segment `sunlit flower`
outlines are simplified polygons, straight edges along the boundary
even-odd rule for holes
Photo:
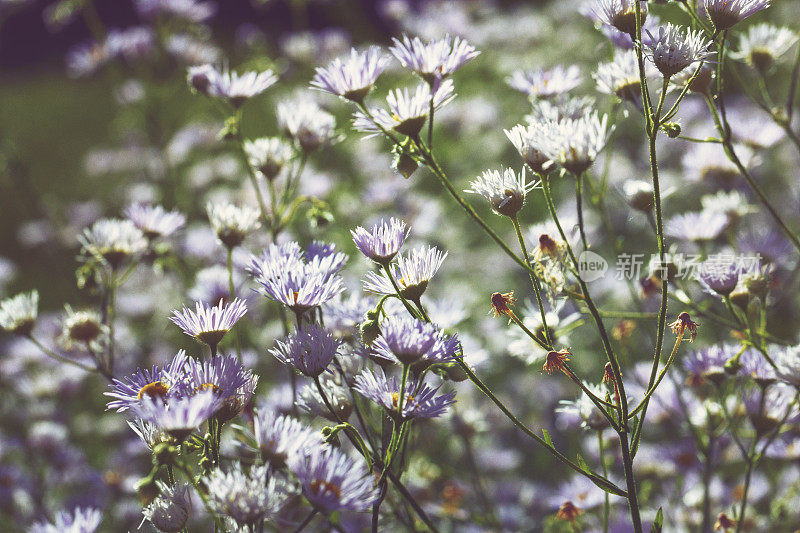
[[[399,251],[411,230],[406,230],[406,225],[404,221],[391,217],[388,222],[383,220],[376,224],[369,231],[360,226],[351,231],[354,242],[360,251],[368,258],[380,265],[386,265],[390,263]]]
[[[674,216],[665,223],[665,235],[686,241],[697,242],[712,240],[717,238],[725,229],[729,225],[729,220],[724,214],[707,211],[703,211],[698,213],[686,213]]]
[[[313,152],[329,144],[334,140],[336,123],[335,118],[312,101],[307,99],[301,99],[292,101],[281,101],[277,107],[277,121],[281,130],[306,153]]]
[[[21,293],[13,297],[0,301],[0,327],[9,332],[24,336],[29,334],[32,330],[38,315],[38,310],[39,296],[38,291],[34,290],[29,293]]]
[[[383,54],[380,48],[376,46],[372,46],[362,53],[352,49],[349,56],[344,59],[336,58],[326,68],[318,67],[311,83],[312,87],[319,89],[355,102],[363,102],[364,97],[368,94],[376,80],[389,63],[389,57]]]
[[[285,466],[288,459],[297,454],[303,454],[322,445],[321,433],[303,424],[295,418],[283,415],[279,416],[273,411],[269,410],[263,412],[259,412],[253,421],[254,427],[254,433],[256,444],[263,460],[276,468],[281,468]]]
[[[451,360],[453,356],[451,346],[439,330],[432,324],[404,315],[400,317],[392,316],[381,323],[381,334],[372,342],[372,348],[376,356],[391,361],[396,361],[402,364],[414,364],[423,361],[429,364]]]
[[[380,368],[375,371],[365,370],[356,377],[354,389],[366,398],[382,406],[393,416],[403,420],[415,418],[434,418],[443,415],[449,406],[455,403],[455,390],[437,396],[438,388],[433,388],[424,383],[408,383],[405,389],[405,397],[402,408],[402,412],[399,412],[400,385],[396,378],[387,378]]]
[[[196,302],[195,311],[190,310],[184,306],[182,311],[175,310],[169,319],[181,328],[185,334],[194,337],[210,346],[215,350],[216,346],[236,323],[247,311],[247,307],[244,301],[237,298],[233,302],[225,303],[221,301],[214,307],[202,302]]]
[[[247,141],[244,146],[250,165],[259,171],[269,180],[273,180],[293,157],[294,153],[291,146],[285,141],[279,138],[261,138]]]
[[[136,416],[153,424],[161,430],[179,441],[183,441],[195,430],[212,416],[219,408],[221,403],[212,390],[207,389],[190,396],[173,396],[166,401],[158,396],[144,395],[139,403],[131,405],[131,409]]]
[[[303,327],[282,341],[278,339],[276,348],[269,350],[271,354],[284,364],[292,366],[304,375],[311,377],[316,377],[326,370],[337,354],[341,343],[330,331],[317,324],[310,324]]]
[[[86,254],[105,261],[113,268],[117,268],[129,257],[142,253],[147,248],[147,242],[143,233],[130,220],[108,219],[102,219],[95,222],[91,228],[85,229],[79,240],[82,245],[82,251]]]
[[[658,70],[666,77],[672,76],[697,61],[703,60],[711,54],[707,51],[713,43],[705,38],[702,31],[693,31],[688,28],[683,29],[679,26],[668,24],[659,28],[658,35],[655,41],[650,47],[651,52],[650,57]]]
[[[641,108],[641,83],[637,55],[633,50],[617,50],[611,62],[600,63],[593,76],[597,84],[598,91],[608,94],[615,95],[622,100],[631,102]],[[648,61],[645,65],[645,76],[652,74],[652,66]]]
[[[390,265],[390,271],[394,284],[387,276],[385,272],[378,273],[367,272],[364,285],[366,290],[379,294],[396,294],[394,283],[398,286],[401,295],[405,298],[415,301],[419,299],[425,291],[429,282],[439,269],[447,255],[447,252],[441,252],[435,247],[427,246],[411,250],[407,256],[399,255],[395,264]]]
[[[114,378],[110,386],[111,391],[103,394],[115,399],[107,403],[107,409],[115,409],[119,412],[127,410],[139,403],[144,398],[148,398],[165,400],[169,394],[172,387],[183,380],[188,358],[184,350],[180,350],[171,361],[163,366],[154,365],[149,369],[138,369],[132,376],[126,376],[122,379]]]
[[[150,206],[142,204],[133,204],[124,211],[125,216],[140,230],[144,233],[145,237],[152,240],[156,238],[169,236],[185,225],[186,219],[185,215],[176,211],[167,211],[161,206]]]
[[[547,70],[524,71],[520,70],[515,71],[507,80],[511,87],[534,98],[548,98],[571,91],[580,84],[582,80],[579,68],[574,65],[565,68],[559,65]]]
[[[548,167],[550,162],[548,158],[540,149],[537,144],[540,138],[539,128],[544,127],[542,123],[532,123],[528,125],[519,124],[515,126],[510,130],[504,130],[504,132],[517,150],[525,162],[533,172],[542,173]],[[553,118],[546,121],[557,121],[559,118]]]
[[[740,37],[738,51],[731,54],[731,57],[745,61],[764,75],[779,57],[787,52],[798,40],[797,32],[785,27],[777,27],[768,23],[761,23],[749,27],[746,33]]]
[[[97,530],[102,520],[102,515],[99,510],[91,508],[83,508],[77,507],[71,513],[64,511],[60,511],[56,514],[55,519],[52,523],[46,522],[37,522],[29,529],[29,533],[92,533]]]
[[[702,2],[698,2],[698,11],[706,14],[713,24],[716,30],[721,31],[727,30],[739,22],[770,6],[770,0],[702,0]]]
[[[450,75],[480,54],[475,48],[466,41],[458,37],[452,38],[448,35],[441,39],[435,40],[425,44],[417,37],[411,39],[405,34],[401,40],[393,38],[394,46],[390,48],[390,52],[394,55],[403,66],[414,71],[429,83],[435,87],[437,82]]]
[[[241,244],[251,232],[260,227],[260,214],[258,209],[247,206],[237,206],[233,204],[209,202],[206,206],[207,214],[212,227],[221,243],[228,248],[233,248]]]
[[[227,71],[219,73],[211,78],[211,84],[208,90],[211,96],[223,98],[227,99],[233,106],[238,108],[242,105],[249,99],[262,93],[276,82],[278,78],[270,69],[262,72],[256,72],[252,71],[241,74],[231,71]]]
[[[209,504],[214,511],[220,515],[231,518],[238,526],[255,528],[265,519],[271,516],[280,509],[288,494],[286,488],[285,483],[272,476],[267,465],[257,465],[250,467],[248,471],[243,470],[241,464],[235,462],[226,473],[218,468],[212,472],[206,481]]]
[[[515,217],[524,204],[527,193],[534,189],[540,184],[536,181],[526,183],[526,175],[525,168],[519,175],[511,168],[499,170],[488,170],[471,182],[471,188],[464,191],[481,195],[489,202],[496,213],[510,217]]]
[[[577,119],[565,119],[542,128],[537,138],[542,150],[550,160],[576,175],[586,171],[606,144],[610,133],[607,114],[600,118],[596,111]]]
[[[647,15],[647,3],[642,0],[596,0],[595,14],[600,21],[613,27],[627,34],[632,35],[636,34],[636,2],[638,1],[641,7],[641,19],[643,23]]]

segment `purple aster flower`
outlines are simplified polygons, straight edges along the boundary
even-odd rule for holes
[[[210,390],[223,402],[235,396],[238,390],[249,382],[252,377],[252,373],[246,369],[236,356],[215,355],[211,359],[199,360],[191,358],[186,365],[186,385],[191,393]]]
[[[684,369],[689,373],[688,383],[696,386],[702,384],[706,379],[718,385],[726,376],[725,366],[727,362],[735,356],[739,350],[738,347],[731,345],[713,345],[702,349],[689,352],[684,358],[683,363]]]
[[[202,302],[196,302],[196,307],[194,312],[184,306],[182,311],[175,310],[170,320],[181,328],[185,334],[196,338],[202,342],[209,345],[214,353],[218,344],[241,317],[247,313],[247,306],[243,300],[237,298],[229,303],[224,303],[221,299],[217,306],[212,307]]]
[[[721,31],[727,30],[739,22],[770,6],[770,0],[704,0],[698,3],[698,10],[701,14],[705,14],[712,22],[716,30]]]
[[[697,213],[687,213],[674,216],[666,222],[665,231],[666,235],[675,238],[686,241],[696,242],[712,240],[716,239],[727,227],[729,222],[727,217],[723,214],[704,211]]]
[[[417,37],[411,39],[405,34],[401,41],[393,37],[394,46],[390,48],[391,52],[403,66],[414,71],[430,84],[435,86],[437,82],[450,75],[480,54],[475,48],[466,41],[458,37],[452,38],[448,35],[441,39],[424,43]]]
[[[151,206],[140,204],[133,204],[124,211],[125,216],[150,240],[161,237],[165,237],[170,235],[185,225],[186,219],[185,215],[176,211],[165,211],[163,207],[159,206]]]
[[[565,68],[559,65],[547,70],[541,69],[533,71],[516,70],[507,81],[511,87],[534,98],[548,98],[568,92],[578,86],[582,81],[579,68],[574,65]]]
[[[203,302],[209,304],[213,304],[222,301],[226,303],[230,301],[230,291],[227,267],[220,265],[214,265],[198,271],[195,276],[195,283],[188,292],[188,296],[193,300]],[[238,270],[234,270],[233,275],[235,287],[240,286],[243,281],[242,276]]]
[[[333,334],[318,324],[310,324],[303,327],[282,341],[278,340],[276,348],[270,350],[271,354],[284,364],[291,365],[304,375],[311,377],[316,377],[326,370],[337,353],[341,343]]]
[[[127,410],[138,404],[143,398],[160,399],[166,398],[173,386],[183,380],[188,359],[184,350],[180,350],[171,361],[162,367],[154,366],[150,369],[137,369],[136,373],[130,376],[126,376],[123,380],[114,379],[110,386],[111,391],[103,394],[115,399],[107,403],[107,409],[115,409],[119,412]]]
[[[296,475],[301,485],[304,496],[316,507],[327,513],[339,510],[366,511],[379,495],[374,485],[374,480],[362,463],[354,460],[340,450],[333,448],[320,449],[316,448],[308,456],[298,455],[290,459],[289,466]]]
[[[363,52],[359,52],[352,48],[349,56],[344,59],[336,58],[325,68],[320,67],[316,68],[316,73],[311,83],[312,87],[319,89],[355,102],[362,102],[371,89],[377,78],[388,65],[389,57],[383,54],[380,48],[375,45]]]
[[[698,280],[705,290],[711,294],[717,294],[723,296],[727,296],[735,289],[743,270],[742,266],[734,255],[719,254],[708,258],[708,259],[697,266],[697,272]]]
[[[377,356],[390,361],[397,361],[402,364],[415,364],[422,360],[428,364],[450,361],[454,354],[447,349],[451,347],[442,334],[433,324],[424,322],[412,317],[404,316],[391,316],[380,325],[381,333],[373,342],[372,347]]]
[[[353,338],[357,333],[359,324],[363,321],[366,313],[375,307],[376,302],[373,298],[354,292],[349,295],[345,298],[337,298],[332,300],[323,306],[323,314],[325,318],[326,327],[335,333],[339,338]]]
[[[319,448],[322,444],[321,434],[292,417],[284,415],[279,415],[272,410],[258,413],[253,422],[255,439],[257,446],[263,460],[276,468],[281,468],[286,465],[287,460],[297,454],[307,454],[309,450]]]
[[[31,533],[93,533],[99,526],[102,519],[102,515],[99,510],[90,508],[84,508],[77,507],[72,512],[60,511],[56,514],[54,523],[42,522],[38,522],[33,525],[29,531]]]
[[[360,226],[351,231],[354,242],[359,250],[368,258],[380,265],[388,265],[399,251],[410,232],[406,227],[405,222],[392,217],[388,222],[383,220],[373,226],[369,231]]]
[[[765,224],[752,224],[737,232],[737,248],[741,254],[757,255],[764,264],[768,264],[789,267],[793,264],[793,246],[780,231],[771,228]]]
[[[439,251],[436,247],[425,246],[411,250],[407,256],[398,256],[397,263],[390,266],[390,271],[392,278],[399,288],[402,296],[413,301],[419,300],[424,293],[430,281],[440,268],[448,253]],[[392,280],[388,278],[385,272],[378,273],[370,272],[366,274],[365,290],[379,294],[396,294]]]
[[[207,480],[209,505],[217,514],[231,518],[239,526],[247,531],[254,531],[263,520],[271,516],[280,509],[289,493],[286,483],[271,475],[267,465],[252,466],[246,473],[238,462],[227,472],[217,469],[211,473]]]
[[[326,278],[330,278],[339,273],[346,263],[348,258],[347,254],[337,251],[335,244],[318,241],[314,241],[306,247],[305,256],[307,261],[306,268],[309,271],[323,274]]]
[[[766,387],[774,383],[777,379],[774,367],[766,360],[762,353],[754,349],[747,349],[742,355],[740,361],[741,365],[740,374],[752,378],[760,387]]]
[[[630,34],[623,32],[612,26],[604,24],[600,29],[603,34],[609,39],[616,48],[627,50],[634,50],[633,41]],[[648,15],[642,25],[642,42],[646,47],[650,47],[655,41],[654,33],[657,33],[657,29],[660,25],[660,19],[654,15]]]
[[[759,435],[763,435],[775,429],[785,417],[797,416],[797,407],[794,400],[797,393],[795,389],[781,383],[768,388],[754,387],[745,393],[744,398],[745,408],[753,426]]]
[[[146,396],[139,403],[132,405],[131,409],[136,416],[155,425],[159,429],[181,442],[207,420],[217,412],[221,405],[221,401],[212,390],[204,390],[190,396],[186,395],[168,397],[165,402],[162,398]]]
[[[432,388],[425,383],[417,384],[408,384],[405,390],[405,399],[403,403],[402,413],[398,413],[400,392],[400,385],[396,378],[387,378],[383,371],[379,369],[375,372],[365,370],[355,378],[355,384],[354,389],[366,398],[382,406],[394,417],[404,420],[415,418],[434,418],[444,414],[449,406],[455,402],[455,391],[453,390],[441,395],[436,395],[440,387]]]

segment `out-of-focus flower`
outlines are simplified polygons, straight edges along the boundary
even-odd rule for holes
[[[354,389],[366,398],[384,407],[392,416],[402,420],[417,418],[434,418],[443,415],[449,406],[455,402],[455,390],[437,396],[438,388],[432,388],[426,384],[407,384],[404,392],[405,398],[400,413],[400,385],[396,378],[387,378],[381,369],[375,371],[365,370],[355,378],[355,384]]]
[[[607,94],[615,95],[622,100],[630,102],[641,108],[641,79],[639,73],[637,54],[632,50],[617,50],[612,61],[599,64],[593,76],[597,84],[598,90]],[[645,76],[653,74],[653,68],[649,62],[645,64]]]
[[[277,177],[286,164],[291,160],[294,154],[291,146],[285,141],[279,138],[260,138],[253,140],[247,141],[244,146],[250,165],[259,171],[265,176],[267,180],[272,180]]]
[[[372,272],[367,273],[364,283],[365,290],[379,294],[396,294],[395,283],[399,289],[401,295],[405,298],[416,301],[424,294],[429,282],[439,269],[447,255],[447,252],[441,252],[435,247],[426,246],[414,249],[406,256],[398,255],[397,263],[390,266],[390,280],[385,272],[379,274]]]
[[[569,422],[574,421],[579,424],[583,429],[600,430],[608,427],[608,421],[599,410],[592,400],[587,394],[582,392],[581,396],[575,400],[563,400],[559,402],[560,406],[555,411],[560,414]],[[603,398],[606,393],[606,388],[601,384],[583,383],[594,395]]]
[[[270,353],[284,364],[291,366],[303,374],[310,377],[316,377],[326,370],[337,354],[341,343],[330,331],[317,324],[312,324],[304,326],[283,341],[278,340],[276,348],[270,349]]]
[[[84,253],[88,255],[107,262],[113,268],[118,268],[127,259],[143,252],[147,246],[147,241],[143,233],[130,220],[108,219],[102,219],[95,222],[91,228],[87,228],[79,238]]]
[[[376,224],[369,231],[360,226],[351,231],[354,243],[361,252],[368,258],[380,265],[386,265],[390,263],[399,251],[410,232],[404,221],[391,217],[388,222],[383,220]]]
[[[704,13],[712,22],[716,30],[721,31],[727,30],[739,22],[770,6],[770,0],[704,0],[698,3],[698,11],[702,14]]]
[[[32,330],[38,315],[38,310],[39,296],[38,291],[34,290],[29,293],[21,293],[13,297],[0,301],[0,327],[9,332],[20,335],[28,335]]]
[[[256,444],[263,460],[275,468],[283,468],[289,458],[297,454],[304,454],[322,445],[321,434],[305,425],[295,418],[284,415],[278,415],[273,411],[268,410],[258,413],[253,422],[254,426],[254,433]]]
[[[596,0],[595,16],[603,23],[614,27],[620,31],[633,36],[636,32],[636,2],[639,2],[641,15],[641,20],[643,23],[647,15],[647,3],[642,0]]]
[[[196,338],[202,342],[211,346],[213,351],[226,334],[247,311],[247,306],[243,300],[236,298],[233,302],[225,303],[221,301],[214,307],[202,302],[196,302],[195,311],[190,310],[184,306],[182,311],[175,310],[169,319],[181,328],[185,334]]]
[[[762,75],[766,73],[778,58],[787,52],[798,40],[797,32],[785,27],[777,27],[768,23],[761,23],[749,27],[747,32],[741,36],[739,44],[738,51],[731,54],[732,58],[743,60],[752,67],[759,71]]]
[[[89,347],[108,334],[109,329],[107,325],[103,324],[101,315],[97,311],[91,310],[81,310],[75,311],[68,304],[65,308],[65,314],[62,320],[62,327],[61,338],[66,348],[70,349],[74,343],[79,343]]]
[[[771,352],[771,356],[776,366],[776,372],[778,377],[785,382],[799,389],[800,389],[800,346],[793,346],[791,347],[779,347]]]
[[[669,77],[698,61],[705,59],[711,54],[708,50],[712,43],[704,37],[702,31],[693,31],[688,28],[683,29],[670,23],[659,28],[658,35],[655,41],[650,47],[651,52],[650,57],[656,67],[665,77]]]
[[[393,38],[394,46],[389,50],[404,67],[411,69],[436,89],[439,82],[459,69],[481,53],[466,41],[458,37],[452,38],[448,35],[441,39],[435,40],[425,44],[417,37],[411,39],[405,34],[401,40]]]
[[[351,50],[350,55],[344,59],[336,58],[326,68],[318,67],[311,83],[313,87],[361,104],[372,88],[376,80],[389,63],[389,57],[383,54],[380,48],[375,45],[362,52]]]
[[[747,391],[744,396],[744,403],[747,414],[754,428],[759,435],[765,435],[772,431],[786,418],[797,415],[798,409],[794,401],[796,391],[790,386],[780,383],[767,388],[756,386]]]
[[[125,209],[124,213],[127,218],[150,240],[171,235],[186,224],[186,215],[176,211],[167,211],[160,205],[154,206],[150,206],[142,204],[134,204]]]
[[[155,500],[143,509],[144,518],[150,522],[158,530],[165,533],[179,533],[183,530],[188,520],[191,509],[191,502],[187,494],[189,486],[185,484],[172,486],[157,480],[157,483],[160,493]]]
[[[241,464],[235,463],[226,473],[218,468],[211,473],[207,481],[209,506],[217,513],[223,516],[231,518],[239,527],[250,527],[254,528],[265,519],[270,517],[280,509],[288,494],[288,486],[277,478],[271,475],[267,465],[258,465],[250,467],[248,472],[243,470]]]
[[[697,242],[712,240],[717,238],[728,225],[728,219],[724,214],[705,211],[697,213],[687,213],[674,216],[666,222],[665,229],[665,234],[671,237],[686,241]]]
[[[539,186],[539,182],[535,180],[526,184],[526,173],[524,167],[522,172],[518,174],[511,168],[499,170],[488,170],[471,182],[471,188],[464,191],[482,195],[491,205],[496,214],[507,216],[511,218],[515,217],[524,204],[527,193]]]
[[[210,81],[207,91],[210,96],[227,99],[235,107],[240,107],[249,99],[262,93],[276,82],[278,78],[270,69],[262,72],[256,72],[252,71],[241,74],[231,71],[220,72],[216,71],[212,74],[206,71]]]
[[[212,390],[205,390],[190,396],[173,396],[165,400],[158,396],[143,396],[140,402],[132,405],[131,409],[136,416],[154,425],[180,442],[187,438],[190,434],[211,417],[220,408],[220,401]]]
[[[248,206],[238,206],[226,203],[213,203],[209,202],[206,207],[209,220],[220,242],[229,249],[234,248],[242,243],[249,233],[261,226],[259,221],[260,215],[258,209]]]
[[[102,515],[99,510],[91,508],[83,508],[77,507],[72,512],[60,511],[57,513],[53,522],[38,522],[33,525],[29,531],[31,533],[92,533],[97,530],[102,520]]]
[[[212,17],[217,12],[217,7],[214,3],[205,1],[201,2],[194,0],[136,0],[134,3],[137,10],[141,16],[151,18],[163,14],[174,16],[196,23],[201,23]]]
[[[298,396],[297,405],[314,416],[319,416],[338,423],[347,420],[353,412],[353,405],[349,389],[345,387],[340,376],[325,373],[319,376],[321,387],[325,394],[324,399],[315,385],[309,385],[302,389]],[[333,414],[328,407],[328,403],[333,409]]]
[[[608,126],[608,118],[605,114],[601,119],[596,111],[587,114],[577,119],[564,119],[554,123],[548,124],[538,130],[537,141],[541,149],[550,160],[576,175],[582,173],[588,169],[599,153],[605,146],[610,132]]]
[[[334,139],[336,122],[334,117],[310,100],[303,99],[291,101],[281,101],[277,107],[277,121],[280,129],[306,153],[313,152],[331,143]]]
[[[519,70],[514,72],[507,80],[511,87],[534,98],[549,98],[569,92],[580,84],[582,80],[579,67],[572,65],[566,68],[560,65],[546,70],[525,71]]]

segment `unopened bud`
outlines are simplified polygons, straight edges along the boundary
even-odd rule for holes
[[[681,134],[682,130],[680,124],[673,122],[669,122],[671,123],[666,123],[662,125],[663,131],[671,138],[677,138]]]

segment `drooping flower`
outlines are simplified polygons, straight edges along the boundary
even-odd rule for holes
[[[188,358],[184,350],[180,350],[171,361],[162,367],[155,365],[149,369],[137,369],[136,373],[130,376],[126,376],[122,379],[114,379],[110,385],[111,391],[103,394],[115,399],[107,403],[107,409],[115,409],[119,412],[127,410],[140,402],[143,398],[166,399],[172,386],[183,380]]]
[[[584,515],[584,510],[578,507],[570,501],[565,501],[559,508],[556,514],[556,518],[560,520],[564,520],[574,524],[579,516]]]
[[[191,502],[187,495],[188,489],[188,484],[172,486],[160,481],[156,481],[160,494],[155,500],[143,509],[144,518],[148,521],[158,530],[164,533],[180,533],[184,528],[188,520],[191,509]]]
[[[32,330],[38,315],[38,310],[39,296],[38,291],[34,290],[29,293],[21,293],[13,297],[0,301],[0,327],[9,332],[24,336],[29,334]]]
[[[141,230],[146,238],[151,240],[168,236],[174,233],[185,225],[186,219],[185,215],[176,211],[167,211],[160,205],[152,206],[141,204],[132,204],[124,212],[125,216],[140,230]]]
[[[511,87],[534,98],[549,98],[566,93],[578,86],[582,81],[579,68],[574,65],[566,67],[559,65],[549,69],[543,69],[532,71],[517,70],[506,80]]]
[[[250,165],[264,175],[267,180],[271,180],[275,179],[288,162],[291,160],[294,154],[291,146],[282,139],[273,137],[271,138],[261,138],[247,141],[244,146]]]
[[[750,26],[747,32],[740,37],[738,51],[731,54],[732,58],[743,60],[752,67],[759,71],[762,75],[766,73],[778,58],[787,52],[798,40],[797,32],[785,27],[777,27],[767,22]]]
[[[690,335],[690,341],[693,342],[697,335],[697,327],[699,324],[692,321],[690,315],[686,312],[681,312],[678,316],[676,320],[667,326],[671,328],[672,332],[679,336],[683,335],[685,331],[689,331]]]
[[[30,533],[92,533],[97,530],[102,520],[102,515],[99,510],[91,508],[83,508],[77,507],[72,512],[60,511],[57,513],[53,522],[36,522],[29,530]]]
[[[227,203],[215,203],[209,202],[206,206],[207,214],[212,227],[220,242],[229,249],[233,248],[241,244],[248,235],[260,226],[260,214],[258,209],[248,206],[238,206]]]
[[[130,220],[108,219],[102,219],[95,222],[91,228],[86,228],[79,238],[83,253],[105,261],[113,268],[117,268],[128,258],[143,252],[147,246],[147,242],[143,233]]]
[[[363,102],[378,77],[388,65],[389,59],[378,46],[372,46],[362,53],[352,49],[349,56],[343,59],[337,57],[326,68],[320,67],[316,68],[316,73],[311,83],[312,87],[316,88],[355,102]]]
[[[254,433],[256,444],[263,460],[276,468],[283,468],[289,458],[297,454],[304,454],[322,445],[321,434],[292,417],[284,415],[277,415],[274,411],[268,410],[263,412],[259,412],[254,419]]]
[[[406,227],[405,221],[390,217],[389,221],[381,220],[369,230],[360,226],[351,231],[354,242],[360,251],[368,258],[380,265],[388,265],[399,251],[410,232]]]
[[[397,294],[393,284],[398,286],[401,295],[409,300],[416,301],[424,294],[429,282],[440,268],[448,253],[439,251],[436,247],[425,246],[411,250],[407,256],[398,255],[396,263],[389,266],[390,274],[394,282],[388,278],[385,272],[378,273],[370,272],[366,274],[365,290],[379,294]]]
[[[702,31],[694,31],[688,28],[683,29],[679,26],[668,24],[659,28],[658,35],[655,41],[650,47],[651,52],[650,56],[657,69],[666,77],[670,77],[696,62],[706,58],[711,54],[708,50],[712,43],[705,38]]]
[[[540,184],[535,180],[527,184],[525,168],[519,175],[511,168],[498,170],[488,170],[471,182],[471,188],[464,191],[482,195],[491,205],[496,214],[507,216],[511,218],[515,217],[524,204],[527,193],[536,188]]]
[[[247,306],[243,300],[237,298],[227,304],[221,300],[216,306],[211,306],[202,302],[196,302],[195,311],[190,310],[184,306],[182,311],[175,310],[169,319],[181,328],[185,334],[196,338],[211,347],[213,351],[226,334],[247,311]]]
[[[209,505],[218,514],[230,518],[240,527],[255,528],[264,520],[270,517],[280,509],[289,493],[286,483],[271,475],[267,465],[258,465],[250,467],[249,471],[245,471],[240,463],[234,463],[227,472],[217,469],[213,471],[207,479]]]
[[[516,300],[513,295],[513,292],[503,293],[496,292],[491,295],[491,311],[496,318],[502,315],[510,317],[516,316],[510,306],[513,306]]]
[[[712,22],[716,30],[721,31],[727,30],[739,22],[770,6],[770,0],[704,0],[698,3],[698,11],[705,14]]]
[[[431,101],[431,87],[426,84],[419,84],[413,92],[407,88],[391,90],[386,99],[389,111],[383,108],[370,108],[370,117],[360,110],[355,112],[353,124],[354,128],[371,136],[380,134],[385,130],[392,130],[409,137],[417,137],[429,114]],[[452,80],[446,80],[433,91],[433,105],[436,110],[449,103],[455,96]]]
[[[270,349],[270,353],[280,361],[285,364],[292,366],[304,375],[311,377],[316,377],[326,370],[337,354],[341,343],[331,332],[318,324],[310,324],[302,327],[283,341],[278,340],[276,348]]]
[[[542,369],[543,372],[550,375],[554,372],[559,371],[569,376],[570,374],[565,365],[570,359],[571,353],[568,349],[562,349],[558,351],[549,351],[546,356]]]
[[[453,73],[480,54],[475,48],[466,41],[458,37],[452,38],[448,35],[441,39],[435,40],[425,44],[417,37],[411,39],[405,34],[401,40],[393,38],[394,46],[390,47],[391,52],[403,66],[412,70],[435,88],[440,81]]]
[[[440,387],[433,388],[425,383],[408,383],[405,389],[405,398],[400,413],[400,384],[396,378],[387,378],[380,368],[375,371],[367,370],[362,371],[355,379],[354,389],[366,398],[384,407],[391,416],[404,420],[415,418],[434,418],[440,416],[446,412],[448,407],[455,402],[455,390],[437,396]]]
[[[336,122],[334,117],[308,98],[290,101],[281,101],[277,107],[277,121],[280,128],[288,138],[294,142],[306,153],[311,153],[329,144],[334,140]]]

